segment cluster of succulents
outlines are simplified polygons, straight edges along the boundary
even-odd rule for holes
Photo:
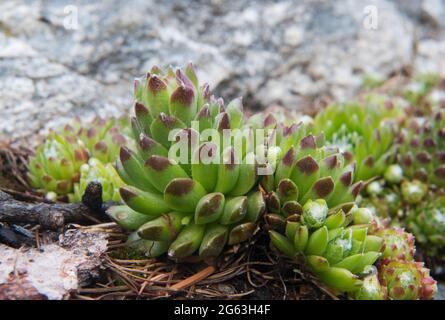
[[[445,111],[437,111],[431,117],[416,118],[411,121],[408,127],[401,132],[399,141],[398,156],[398,161],[402,167],[406,178],[411,179],[416,179],[425,183],[432,184],[439,188],[445,188]]]
[[[445,195],[441,194],[434,197],[429,196],[428,198],[409,212],[407,219],[407,226],[415,235],[418,242],[425,245],[431,253],[430,255],[437,254],[445,245]]]
[[[382,257],[378,267],[378,276],[380,283],[383,287],[387,298],[395,300],[407,300],[432,299],[437,291],[437,283],[430,275],[430,271],[425,267],[423,262],[418,262],[414,261],[416,248],[415,245],[415,237],[410,233],[399,227],[392,227],[388,226],[388,221],[383,221],[374,216],[373,226],[370,230],[370,234],[380,237],[385,241],[382,250]]]
[[[398,99],[407,99],[411,106],[426,100],[438,82],[433,76],[419,79],[422,85],[408,87],[402,94],[403,98],[372,94],[356,102],[330,105],[313,119],[291,112],[276,111],[258,113],[245,120],[241,98],[235,99],[225,105],[223,100],[212,95],[207,84],[200,85],[194,67],[190,64],[183,68],[162,70],[154,66],[144,77],[135,81],[133,116],[127,121],[120,119],[97,119],[87,129],[77,121],[60,131],[51,133],[29,163],[29,177],[33,187],[53,195],[66,196],[72,201],[80,201],[87,185],[93,181],[101,182],[104,199],[122,202],[106,211],[113,221],[128,231],[127,246],[151,258],[166,254],[177,261],[215,258],[219,256],[227,245],[235,245],[249,240],[260,227],[268,231],[272,246],[285,256],[304,262],[307,268],[325,285],[354,299],[380,300],[387,299],[431,299],[438,288],[423,263],[415,261],[414,235],[418,244],[440,248],[445,245],[445,113],[434,103],[436,111],[419,119],[397,104]],[[236,130],[247,133],[239,141],[232,134]],[[261,138],[248,130],[262,130],[266,134]]]
[[[69,202],[78,202],[82,201],[82,197],[88,185],[92,182],[99,182],[102,187],[102,200],[109,201],[119,202],[120,200],[119,188],[123,186],[124,183],[111,162],[103,162],[95,158],[90,158],[87,163],[83,164],[80,169],[80,177],[79,182],[74,184],[74,192],[69,195]]]
[[[308,200],[302,208],[302,214],[286,220],[284,233],[271,230],[270,235],[273,245],[289,257],[293,258],[298,254],[304,255],[305,261],[312,272],[323,282],[330,287],[342,292],[352,293],[360,289],[363,283],[359,276],[367,266],[373,265],[381,255],[382,238],[367,236],[368,226],[363,224],[355,224],[351,218],[351,207],[331,210],[324,199],[313,200]]]
[[[404,178],[400,182],[391,184],[386,180],[382,180],[374,181],[367,186],[365,193],[360,201],[360,205],[373,209],[376,214],[381,217],[390,218],[393,225],[402,225],[414,234],[424,253],[430,256],[434,256],[438,254],[442,251],[445,244],[445,196],[444,191],[430,190],[429,185],[418,180],[411,180]]]
[[[295,259],[302,257],[309,269],[324,283],[331,288],[346,293],[357,299],[430,299],[436,290],[435,283],[429,276],[429,271],[418,264],[412,263],[414,255],[414,238],[400,229],[385,227],[369,208],[358,208],[355,204],[355,199],[362,186],[361,182],[354,183],[355,165],[347,162],[339,150],[326,147],[318,147],[316,137],[308,135],[286,150],[279,150],[279,160],[274,175],[263,177],[266,181],[263,185],[267,192],[266,198],[267,212],[266,218],[272,245],[286,256]],[[400,282],[399,278],[391,278],[388,265],[396,265],[402,268],[405,275],[411,275],[410,282]],[[412,286],[420,291],[408,293]]]
[[[136,231],[130,238],[130,244],[145,248],[146,256],[156,256],[167,252],[171,258],[178,260],[197,255],[203,259],[218,256],[227,244],[232,245],[245,241],[253,235],[260,217],[265,212],[265,204],[262,193],[255,188],[257,180],[257,167],[253,153],[243,147],[241,153],[231,145],[224,148],[223,140],[226,129],[242,129],[244,123],[241,99],[235,99],[225,106],[222,100],[210,96],[207,85],[199,86],[193,67],[189,65],[184,69],[169,69],[164,73],[156,67],[151,70],[144,81],[137,81],[136,88],[135,116],[131,119],[137,150],[122,147],[118,164],[119,173],[126,185],[120,188],[120,194],[125,205],[109,209],[109,215],[120,225]],[[186,137],[186,156],[176,161],[170,156],[177,155],[175,147],[182,137]],[[207,129],[215,129],[217,136],[213,141],[199,142],[199,134]]]
[[[44,143],[39,146],[29,162],[29,180],[32,187],[46,194],[47,198],[54,200],[59,197],[65,196],[72,201],[79,201],[88,183],[92,181],[101,181],[106,191],[103,195],[105,200],[117,200],[116,194],[112,190],[116,187],[115,182],[120,183],[116,176],[115,170],[111,164],[115,161],[119,153],[121,146],[132,143],[127,134],[129,126],[125,119],[112,118],[104,119],[97,117],[90,123],[83,125],[78,118],[70,124],[65,125],[61,130],[50,132]]]
[[[441,251],[444,244],[445,218],[445,211],[443,197],[445,185],[445,128],[444,111],[439,110],[422,118],[409,119],[407,126],[400,131],[400,135],[397,141],[395,163],[387,167],[382,179],[372,182],[367,186],[361,203],[374,209],[379,216],[391,218],[394,224],[399,224],[404,226],[415,235],[423,250],[430,256],[435,256]]]
[[[382,175],[392,156],[392,149],[393,142],[396,136],[395,126],[401,114],[401,108],[395,105],[388,97],[381,95],[370,95],[361,102],[352,102],[340,104],[334,104],[329,106],[318,114],[314,120],[314,133],[324,133],[327,145],[339,148],[341,152],[345,154],[349,160],[356,162],[356,180],[367,180]]]

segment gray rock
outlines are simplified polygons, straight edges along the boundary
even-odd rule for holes
[[[401,11],[412,19],[416,20],[419,24],[428,25],[434,28],[445,28],[445,1],[441,0],[412,0],[408,1],[404,0],[389,0],[396,4]]]
[[[142,74],[152,65],[182,65],[191,60],[197,65],[200,76],[211,84],[215,91],[228,99],[241,95],[246,97],[246,104],[251,107],[265,107],[271,104],[280,104],[290,108],[303,109],[324,97],[344,99],[352,96],[366,73],[384,76],[412,61],[413,30],[417,21],[402,10],[400,1],[374,0],[363,3],[352,0],[329,1],[325,0],[278,1],[260,0],[167,1],[141,0],[92,2],[87,0],[3,0],[0,4],[0,108],[2,112],[0,123],[0,134],[15,138],[28,137],[39,131],[59,125],[75,115],[90,117],[96,114],[127,112],[131,103],[132,78]],[[369,15],[364,9],[371,4],[378,10],[377,30],[366,28]],[[78,24],[72,24],[75,12],[78,17]]]
[[[424,14],[431,18],[434,23],[438,26],[445,28],[445,2],[442,0],[424,0],[422,4],[422,10]]]
[[[445,77],[445,0],[390,0],[394,3],[401,13],[405,15],[411,22],[415,29],[415,39],[417,51],[415,55],[414,68],[420,72],[429,72],[438,73]]]

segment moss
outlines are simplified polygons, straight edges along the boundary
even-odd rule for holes
[[[141,251],[131,247],[123,247],[112,251],[108,254],[113,258],[115,259],[128,260],[144,260],[148,258],[142,253],[144,252]]]

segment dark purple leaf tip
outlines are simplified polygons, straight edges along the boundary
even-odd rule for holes
[[[152,75],[148,80],[148,86],[151,92],[152,92],[155,94],[159,93],[161,91],[166,89],[167,87],[166,83],[159,77],[156,75]]]
[[[194,92],[192,88],[185,86],[180,86],[172,93],[171,98],[171,102],[180,104],[184,106],[189,107],[192,105],[194,98]]]
[[[363,184],[360,180],[359,182],[358,182],[352,186],[352,192],[351,192],[354,198],[357,197],[357,196],[360,192],[362,190]]]
[[[295,151],[294,147],[291,147],[286,153],[282,160],[282,163],[286,166],[292,166],[295,160]]]
[[[319,167],[317,163],[311,156],[308,156],[298,161],[296,164],[300,172],[301,172],[304,174],[309,175],[319,170]]]
[[[194,185],[194,181],[190,179],[186,178],[177,178],[168,184],[165,190],[165,193],[168,194],[175,196],[183,196],[189,194],[193,189]]]
[[[148,159],[146,160],[145,165],[150,167],[151,168],[156,171],[162,171],[171,166],[171,163],[169,159],[165,157],[154,155]]]
[[[131,158],[132,157],[132,153],[131,150],[126,147],[121,147],[120,152],[120,158],[122,162],[123,162]]]
[[[176,122],[177,121],[175,117],[171,116],[168,115],[164,113],[160,113],[159,115],[159,119],[165,126],[169,128],[173,128],[175,126]]]
[[[416,155],[416,160],[420,163],[425,164],[429,164],[431,162],[431,158],[429,154],[425,152],[421,152],[417,154]]]
[[[218,129],[221,133],[221,131],[226,129],[230,129],[230,122],[229,115],[225,112],[223,113],[222,114],[218,125]]]
[[[347,171],[340,176],[340,180],[344,186],[348,186],[351,185],[352,181],[352,173],[351,171]]]
[[[107,145],[104,141],[101,141],[97,142],[94,146],[94,150],[98,151],[99,152],[106,153],[108,149]]]
[[[130,201],[131,199],[137,196],[137,194],[130,190],[125,187],[121,187],[119,190],[121,198],[126,202]]]
[[[314,183],[313,189],[317,195],[317,196],[321,198],[325,198],[330,194],[331,194],[334,188],[334,182],[331,177],[328,177],[320,179]]]
[[[312,135],[311,135],[304,137],[300,142],[300,147],[303,149],[316,149],[316,141],[314,136]]]
[[[337,155],[333,155],[328,157],[324,160],[326,165],[329,169],[333,169],[337,166],[338,162],[338,160]]]

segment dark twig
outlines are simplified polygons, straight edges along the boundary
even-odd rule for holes
[[[46,203],[27,203],[15,200],[12,196],[0,190],[0,221],[10,223],[25,223],[40,224],[43,229],[58,230],[68,223],[85,223],[101,220],[105,217],[103,207],[109,207],[102,204],[102,187],[96,183],[91,183],[87,188],[83,199],[85,203],[71,203],[73,204],[57,203],[52,204]]]
[[[16,232],[15,231],[4,227],[0,225],[0,243],[3,243],[14,248],[19,248],[24,244],[29,246],[33,246],[35,245],[35,241],[31,238],[25,236]]]
[[[96,182],[91,182],[86,188],[86,189],[82,197],[82,203],[91,210],[94,211],[99,211],[102,207],[103,203],[102,198],[102,186],[100,183]]]

